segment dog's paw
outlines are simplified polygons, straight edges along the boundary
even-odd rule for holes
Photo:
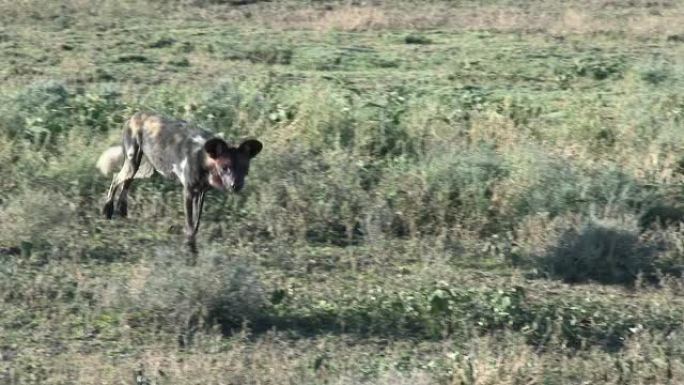
[[[195,256],[197,255],[198,251],[196,240],[194,237],[188,237],[187,239],[186,237],[185,245],[190,255]]]
[[[111,219],[113,215],[114,209],[114,203],[112,202],[107,202],[104,206],[102,212],[106,219]]]

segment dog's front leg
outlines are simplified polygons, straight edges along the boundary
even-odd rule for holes
[[[193,202],[193,214],[195,219],[194,226],[193,230],[194,234],[197,234],[200,224],[202,214],[203,204],[205,192],[202,191],[194,195]]]
[[[185,233],[187,240],[188,244],[192,246],[195,244],[195,238],[196,232],[193,209],[196,198],[196,194],[188,189],[184,189],[184,198],[185,218],[186,222],[185,227]]]

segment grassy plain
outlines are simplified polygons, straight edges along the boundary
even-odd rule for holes
[[[235,5],[230,2],[114,0],[49,2],[0,0],[0,384],[675,384],[684,383],[684,227],[684,4],[677,1],[402,1],[288,1]],[[258,137],[266,147],[253,164],[245,193],[237,197],[209,193],[196,261],[182,248],[180,188],[158,178],[134,183],[127,220],[105,221],[98,212],[110,179],[98,174],[93,164],[100,152],[119,140],[122,121],[141,108],[194,120],[231,138]]]

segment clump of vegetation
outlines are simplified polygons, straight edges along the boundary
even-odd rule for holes
[[[167,254],[168,261],[157,260],[157,264],[142,270],[147,274],[139,278],[141,287],[131,294],[127,322],[133,326],[147,328],[154,325],[178,334],[183,339],[183,344],[189,344],[195,332],[211,329],[217,325],[226,333],[240,330],[244,327],[260,327],[259,323],[265,318],[264,311],[267,301],[263,286],[253,268],[243,262],[225,263],[226,257],[218,255],[206,255],[194,265],[188,266],[185,260]]]
[[[0,209],[0,244],[10,247],[21,247],[24,256],[29,256],[33,253],[39,252],[42,257],[48,257],[52,247],[63,243],[63,237],[74,213],[74,207],[62,196],[43,191],[35,191],[27,192],[25,189],[23,193],[16,193],[11,201]]]
[[[66,84],[56,81],[38,81],[19,91],[8,95],[3,95],[4,101],[2,108],[5,113],[0,120],[10,138],[25,139],[39,146],[47,146],[52,147],[60,140],[60,136],[68,134],[70,130],[81,126],[85,126],[94,132],[99,131],[105,131],[121,123],[121,117],[125,105],[120,98],[120,94],[115,87],[105,86],[87,91],[70,89]]]
[[[404,39],[405,43],[408,44],[415,44],[422,45],[431,44],[433,43],[431,39],[423,35],[417,34],[408,34]]]
[[[229,58],[233,60],[246,60],[255,63],[259,63],[271,65],[287,65],[291,64],[293,58],[294,52],[293,48],[271,45],[266,45],[262,46],[258,46],[245,49],[229,55]]]
[[[579,282],[596,281],[609,284],[633,284],[640,275],[650,280],[655,278],[656,261],[658,249],[658,245],[641,239],[636,221],[626,222],[611,221],[597,222],[590,221],[579,226],[570,228],[561,234],[557,245],[553,247],[543,261],[544,266],[543,270],[554,277],[559,277],[568,282]]]

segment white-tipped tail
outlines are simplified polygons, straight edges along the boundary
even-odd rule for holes
[[[96,166],[106,177],[121,169],[124,164],[124,154],[122,146],[113,146],[103,152],[97,161]],[[137,172],[134,177],[136,179],[148,178],[152,176],[154,172],[154,168],[145,156],[143,156]]]
[[[120,168],[123,162],[124,156],[123,150],[122,146],[113,146],[104,151],[101,155],[97,161],[96,165],[99,170],[106,176],[111,175]]]

